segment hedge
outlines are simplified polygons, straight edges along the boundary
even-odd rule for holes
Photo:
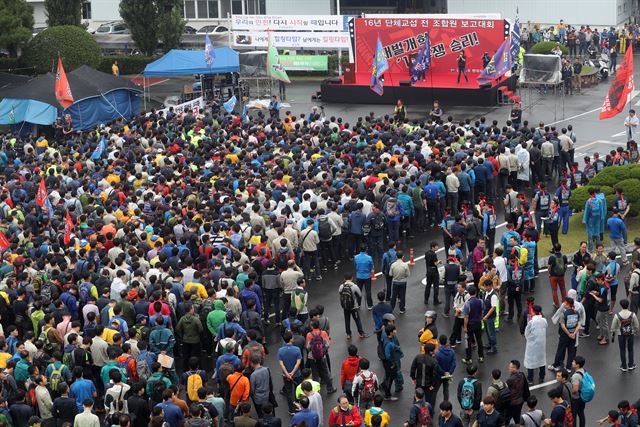
[[[569,202],[571,209],[575,212],[579,212],[583,210],[586,202],[590,196],[588,191],[592,188],[598,187],[594,185],[588,185],[572,190],[572,194]],[[608,186],[599,186],[600,190],[605,194],[605,198],[609,195],[615,195],[615,192],[613,188]]]
[[[147,65],[157,59],[157,57],[144,56],[138,55],[112,55],[101,57],[99,67],[98,65],[98,70],[106,73],[111,73],[112,62],[117,60],[121,75],[134,75],[142,73]]]
[[[99,65],[101,54],[100,47],[90,34],[83,27],[71,26],[59,26],[48,28],[33,37],[24,50],[19,62],[24,67],[34,67],[36,73],[46,73],[55,69],[59,55],[62,59],[65,69],[68,72],[82,65],[86,65],[95,68]]]
[[[529,53],[536,54],[551,54],[554,48],[559,45],[563,55],[569,55],[569,49],[565,46],[556,42],[548,41],[550,42],[540,42],[532,46]]]
[[[599,173],[590,181],[590,185],[598,185],[602,186],[604,185],[608,186],[613,187],[621,181],[631,178],[631,171],[638,168],[631,169],[631,166],[637,166],[635,165],[625,165],[627,166],[615,167],[608,167],[603,170]]]

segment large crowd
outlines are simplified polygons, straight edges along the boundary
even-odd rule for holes
[[[435,105],[430,118],[409,120],[400,102],[395,114],[378,118],[371,114],[348,123],[314,108],[309,114],[274,111],[245,118],[209,105],[202,114],[152,111],[127,121],[118,119],[91,132],[74,132],[70,122],[44,135],[1,134],[0,260],[0,427],[87,427],[280,426],[286,412],[293,427],[401,425],[405,420],[391,420],[383,402],[397,400],[405,385],[401,367],[404,355],[395,319],[404,312],[410,268],[406,242],[434,227],[442,230],[442,242],[433,242],[426,253],[425,322],[419,340],[422,350],[410,364],[413,400],[406,403],[407,426],[500,426],[511,423],[529,427],[585,425],[584,407],[594,396],[593,380],[577,350],[578,340],[588,338],[590,323],[597,322],[603,345],[619,336],[622,370],[634,370],[633,339],[639,328],[637,314],[640,283],[640,245],[634,255],[628,298],[615,305],[620,253],[603,254],[602,236],[607,211],[596,191],[585,208],[585,222],[591,229],[588,240],[570,260],[562,253],[557,233],[567,233],[571,192],[606,167],[629,162],[630,153],[624,149],[578,162],[574,155],[577,137],[572,128],[527,124],[517,104],[504,124],[486,119],[455,121]],[[341,365],[331,364],[331,341],[335,336],[323,307],[313,303],[306,288],[334,268],[344,273],[344,283],[334,287],[350,340],[352,319],[361,339],[367,338],[360,315],[372,315],[378,352],[366,359],[353,344]],[[547,366],[545,355],[547,322],[534,296],[538,268],[537,243],[544,232],[552,236],[555,252],[548,260],[559,339],[555,360]],[[506,374],[495,368],[485,390],[475,376],[486,354],[499,351],[497,329],[501,321],[515,321],[528,342],[523,362],[513,359]],[[529,388],[537,372],[541,382],[547,369],[555,370],[559,385],[548,392],[553,409],[545,417]],[[634,427],[639,423],[633,405],[623,401],[603,422]],[[455,348],[464,342],[466,374],[450,396],[449,387],[457,359]],[[619,192],[610,229],[620,231],[618,251],[623,251],[624,195]],[[437,315],[456,318],[450,335],[438,334]],[[339,391],[338,406],[324,409],[322,395]],[[384,289],[374,295],[371,281],[377,272],[383,274]],[[279,348],[267,348],[267,336],[281,336]],[[508,230],[495,236],[502,211]],[[571,289],[566,293],[564,279],[572,263]],[[278,360],[275,371],[265,366],[266,360]],[[444,398],[435,406],[440,389]]]

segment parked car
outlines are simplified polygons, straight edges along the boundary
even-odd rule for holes
[[[46,27],[34,27],[32,32],[32,36],[34,37],[38,34],[48,28]]]
[[[186,25],[183,32],[185,34],[196,34],[197,32],[197,31],[194,27]]]
[[[229,31],[227,27],[220,25],[209,25],[201,28],[196,32],[199,34],[205,34],[220,33],[224,33]]]
[[[101,25],[96,29],[95,34],[129,34],[130,32],[128,28],[124,22],[120,21],[115,21],[107,23]]]

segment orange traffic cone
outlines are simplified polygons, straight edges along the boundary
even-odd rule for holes
[[[409,264],[410,266],[414,266],[415,264],[414,254],[414,250],[412,247],[410,250],[410,255]]]
[[[371,271],[371,280],[372,282],[376,280],[376,276],[374,271]]]

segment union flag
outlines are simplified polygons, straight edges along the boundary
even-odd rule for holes
[[[56,99],[62,106],[65,109],[72,105],[74,101],[72,94],[64,68],[60,57],[59,56],[56,76],[55,89]]]

